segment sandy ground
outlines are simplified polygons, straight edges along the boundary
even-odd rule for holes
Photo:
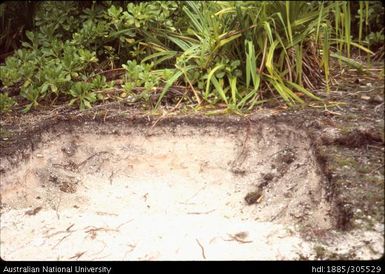
[[[239,218],[226,219],[222,215],[214,213],[172,215],[168,213],[152,213],[150,209],[146,215],[133,212],[136,207],[129,210],[121,205],[109,207],[95,213],[70,209],[61,210],[59,220],[54,211],[42,211],[35,217],[24,217],[24,211],[19,210],[13,211],[2,220],[3,226],[2,238],[13,239],[12,244],[5,244],[2,250],[2,258],[10,260],[18,259],[29,260],[161,260],[261,260],[297,258],[299,252],[304,255],[311,254],[312,249],[310,243],[305,243],[286,226],[266,222],[246,221]],[[22,225],[13,223],[19,219],[23,219]],[[131,194],[127,191],[120,194]]]
[[[135,128],[123,129],[117,134],[115,129],[105,128],[102,134],[82,128],[72,133],[46,131],[41,142],[26,161],[11,169],[8,162],[2,161],[2,167],[8,167],[8,171],[1,181],[1,257],[5,260],[259,260],[276,260],[314,258],[318,257],[317,242],[302,237],[301,230],[310,228],[315,231],[329,231],[330,250],[337,253],[348,253],[356,249],[356,257],[364,259],[376,258],[383,253],[383,237],[377,233],[383,231],[383,227],[378,227],[378,231],[362,233],[358,231],[343,234],[332,231],[331,207],[326,200],[323,179],[306,136],[288,127],[271,127],[265,125],[248,129],[182,126],[171,129],[166,127],[156,128],[149,134]],[[248,204],[245,200],[247,194],[260,192],[255,202]]]

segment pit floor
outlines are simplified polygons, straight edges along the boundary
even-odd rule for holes
[[[2,181],[1,242],[1,257],[5,260],[278,260],[290,260],[304,258],[314,258],[316,242],[301,237],[301,225],[312,224],[315,230],[331,228],[330,205],[325,202],[321,176],[305,136],[286,128],[263,126],[254,130],[220,129],[213,127],[193,128],[186,126],[171,130],[164,127],[150,136],[136,131],[120,134],[97,134],[85,131],[74,134],[62,134],[58,132],[46,132],[41,143],[31,154],[29,160],[9,171]],[[245,201],[245,196],[255,190],[268,172],[274,176],[263,189],[263,194],[257,203],[249,205]],[[284,164],[279,156],[288,147],[295,147],[293,159]],[[339,235],[334,235],[334,241],[342,243],[347,239]],[[382,249],[383,239],[377,238],[375,248]],[[359,238],[355,237],[344,246],[356,245]],[[372,254],[363,249],[362,258],[372,258]],[[361,236],[374,238],[373,234]]]

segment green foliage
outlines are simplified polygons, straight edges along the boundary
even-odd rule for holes
[[[75,2],[71,1],[67,2],[53,1],[45,1],[40,3],[40,5],[34,17],[34,22],[35,26],[40,34],[46,35],[46,38],[50,39],[54,38],[66,40],[70,38],[73,32],[80,27],[81,22],[78,18],[80,14],[79,4]]]
[[[140,64],[140,65],[135,61],[128,61],[127,64],[123,64],[122,66],[126,71],[126,75],[125,79],[126,85],[130,84],[132,88],[137,87],[143,87],[143,86],[148,90],[154,87],[160,83],[156,81],[156,77],[152,74],[151,73],[151,69],[152,71],[151,65],[147,64]]]
[[[384,22],[385,8],[381,2],[382,1],[359,1],[355,2],[350,2],[352,18],[351,22],[352,28],[352,34],[353,38],[358,39],[359,43],[364,45],[372,51],[371,56],[371,60],[382,60],[385,52],[384,45]]]
[[[346,2],[325,2],[281,1],[275,2],[223,1],[165,1],[159,1],[134,3],[105,1],[101,2],[43,2],[38,4],[33,20],[34,30],[25,32],[26,38],[19,49],[0,66],[0,79],[5,87],[15,86],[20,88],[20,94],[29,101],[25,111],[44,102],[54,102],[59,97],[84,109],[90,107],[99,100],[104,100],[103,89],[113,87],[100,72],[122,67],[125,71],[123,89],[141,100],[148,100],[157,87],[164,87],[155,106],[159,106],[171,87],[177,83],[191,89],[196,103],[216,104],[223,103],[233,110],[247,110],[270,99],[272,93],[279,96],[288,106],[306,101],[302,95],[314,100],[321,100],[310,92],[311,88],[320,87],[321,79],[326,80],[326,89],[329,90],[329,58],[338,56],[347,63],[351,46],[363,47],[351,41],[351,5]],[[359,18],[362,30],[364,20],[372,14],[368,6],[361,3]],[[380,40],[382,33],[366,38],[372,41]],[[336,52],[329,53],[336,43]]]
[[[372,48],[378,46],[383,46],[385,38],[384,33],[384,29],[380,30],[382,31],[376,32],[372,32],[367,35],[365,39],[367,43],[368,43],[370,48]]]
[[[77,83],[73,84],[70,90],[70,94],[74,97],[70,102],[69,104],[71,105],[75,103],[76,102],[78,102],[81,110],[85,109],[86,108],[91,108],[91,104],[95,102],[97,99],[97,95],[96,93],[92,91],[93,87],[94,86],[90,83],[84,82],[75,82]]]
[[[2,113],[11,111],[12,107],[16,104],[16,101],[10,97],[9,97],[7,93],[0,93],[0,113]]]
[[[78,104],[81,110],[92,107],[92,104],[99,100],[103,100],[104,98],[102,91],[107,88],[111,88],[112,84],[107,82],[105,77],[101,75],[97,75],[89,82],[76,82],[72,84],[69,90],[69,93],[73,98],[70,100],[69,105],[73,105],[74,103]]]
[[[86,80],[88,74],[93,74],[89,68],[91,64],[97,61],[94,52],[74,46],[67,42],[63,43],[57,40],[53,40],[50,47],[44,47],[34,40],[34,36],[31,32],[29,36],[31,43],[24,42],[25,48],[18,50],[14,56],[7,58],[5,65],[0,67],[0,78],[5,86],[19,85],[21,90],[20,94],[25,98],[31,102],[25,109],[26,112],[32,107],[38,106],[39,101],[45,98],[55,98],[61,95],[67,95],[73,81]]]
[[[173,71],[169,69],[165,69],[153,70],[153,64],[147,64],[143,63],[139,64],[135,61],[129,61],[121,66],[127,71],[124,77],[124,83],[123,88],[125,91],[138,99],[141,99],[147,102],[151,97],[152,92],[164,82],[168,79],[173,76]],[[137,89],[140,88],[139,94],[134,93],[132,89]]]

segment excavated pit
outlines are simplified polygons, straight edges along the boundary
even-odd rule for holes
[[[33,146],[22,146],[13,153],[1,156],[1,258],[5,260],[249,260],[270,260],[297,259],[312,253],[312,245],[300,237],[299,231],[306,226],[318,231],[333,228],[332,208],[327,199],[326,183],[313,151],[311,142],[305,132],[280,123],[247,121],[241,123],[230,119],[219,124],[196,121],[192,123],[172,119],[153,126],[136,123],[100,123],[90,121],[76,125],[64,122],[47,127],[39,133],[39,142],[32,142]]]

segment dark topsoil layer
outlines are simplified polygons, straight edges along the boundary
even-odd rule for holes
[[[243,128],[254,123],[279,124],[285,124],[306,132],[313,143],[314,151],[326,178],[325,186],[335,210],[334,214],[337,228],[343,230],[360,227],[366,229],[371,229],[377,222],[384,223],[384,110],[383,97],[384,87],[381,79],[367,77],[363,79],[353,72],[352,77],[330,94],[329,101],[345,102],[335,107],[325,106],[297,109],[275,108],[261,108],[246,116],[224,115],[209,116],[203,112],[199,114],[179,114],[174,113],[162,116],[151,115],[147,114],[135,107],[116,102],[99,105],[89,110],[81,111],[65,106],[43,110],[35,110],[26,114],[14,113],[3,115],[0,124],[0,159],[4,157],[15,159],[15,165],[19,161],[27,158],[31,151],[41,138],[41,133],[47,130],[63,130],[72,132],[85,123],[92,127],[92,123],[116,125],[116,133],[119,134],[119,127],[140,125],[144,128],[163,126],[173,127],[179,125],[187,124],[192,126],[213,125],[221,127],[236,127]],[[0,175],[6,170],[0,170]],[[317,232],[307,231],[312,234]]]

